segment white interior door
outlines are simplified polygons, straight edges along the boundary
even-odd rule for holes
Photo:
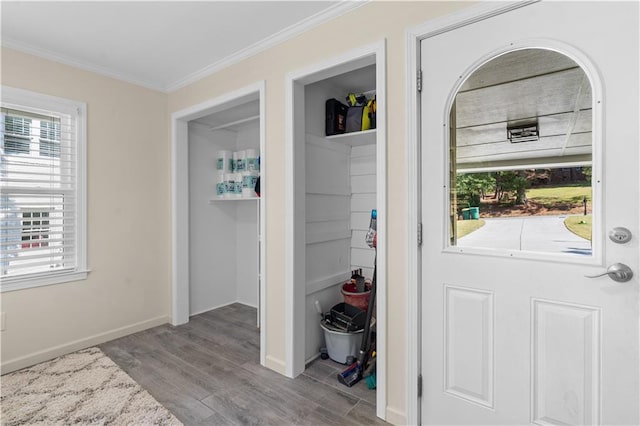
[[[423,71],[421,141],[423,250],[422,255],[422,383],[421,420],[425,424],[639,424],[638,287],[639,246],[638,51],[638,2],[543,2],[528,5],[426,38],[421,43],[421,65]],[[537,172],[542,180],[547,170],[592,172],[588,204],[593,220],[592,240],[565,238],[562,216],[506,218],[485,221],[483,238],[452,237],[452,230],[458,230],[462,192],[451,195],[452,185],[466,173],[484,173],[490,176],[511,171],[521,177]],[[590,279],[615,263],[627,264],[635,275],[628,282],[616,282],[608,276]],[[633,233],[630,242],[616,244],[607,236],[614,227],[625,227]],[[529,74],[537,74],[534,87]]]

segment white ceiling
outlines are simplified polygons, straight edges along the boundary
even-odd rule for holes
[[[161,91],[171,91],[212,73],[221,68],[293,36],[307,29],[361,5],[364,1],[166,1],[118,2],[1,1],[1,35],[4,46],[76,66]]]

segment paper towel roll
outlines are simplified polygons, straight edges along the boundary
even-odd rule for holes
[[[246,171],[246,150],[242,150],[237,152],[236,170],[235,171],[239,173]]]
[[[254,149],[248,149],[244,151],[246,152],[246,158],[245,163],[246,171],[255,171],[259,170],[259,167],[257,159],[258,155],[258,151]]]
[[[220,198],[222,198],[225,196],[226,190],[225,175],[222,171],[218,171],[216,179],[216,196]]]
[[[225,173],[224,175],[225,191],[224,197],[227,198],[233,198],[234,196],[235,184],[235,173]]]
[[[246,172],[242,174],[242,195],[244,198],[255,197],[256,195],[255,190],[255,186],[258,176],[258,172]]]
[[[230,172],[235,173],[237,170],[238,154],[240,153],[236,152],[233,152],[232,155],[231,168]]]
[[[216,171],[226,173],[231,171],[231,167],[232,155],[231,151],[222,150],[217,152]]]
[[[234,188],[233,195],[236,199],[242,197],[242,174],[240,173],[234,173]]]

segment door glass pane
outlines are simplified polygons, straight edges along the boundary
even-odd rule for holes
[[[592,165],[592,92],[589,79],[579,65],[563,54],[545,49],[524,49],[503,54],[484,64],[469,76],[456,95],[450,114],[450,245],[455,246],[538,252],[562,253],[579,256],[591,256],[592,214],[593,210],[591,177]]]

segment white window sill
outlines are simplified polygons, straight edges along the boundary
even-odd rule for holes
[[[63,283],[82,280],[86,279],[90,270],[82,270],[80,271],[62,271],[55,273],[49,273],[36,276],[24,277],[3,277],[0,287],[0,291],[1,293],[31,288]]]

